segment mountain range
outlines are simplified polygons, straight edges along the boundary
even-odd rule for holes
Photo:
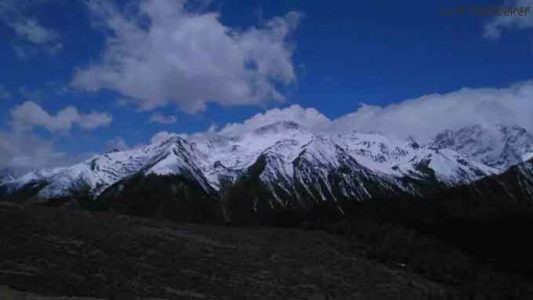
[[[531,197],[533,136],[524,129],[516,126],[489,126],[477,125],[456,130],[446,130],[438,134],[429,142],[421,145],[412,139],[403,140],[376,133],[351,132],[330,134],[318,133],[294,121],[282,121],[239,132],[210,132],[192,135],[169,134],[146,145],[127,150],[106,152],[71,166],[49,169],[35,170],[17,178],[3,176],[0,180],[0,195],[4,200],[95,207],[133,214],[194,221],[213,220],[239,222],[249,222],[277,211],[306,211],[319,204],[327,203],[342,213],[346,202],[407,195],[422,197],[487,178],[507,175],[508,170],[521,170],[516,180]]]

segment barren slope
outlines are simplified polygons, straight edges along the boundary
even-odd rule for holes
[[[101,213],[82,212],[43,207],[28,206],[24,208],[3,204],[0,208],[0,287],[0,298],[18,291],[28,291],[34,295],[95,297],[100,298],[130,299],[134,297],[153,297],[169,299],[425,299],[431,296],[441,298],[449,290],[408,273],[392,269],[358,256],[356,251],[340,238],[318,231],[305,231],[296,229],[238,228],[192,225],[178,225],[174,223]]]

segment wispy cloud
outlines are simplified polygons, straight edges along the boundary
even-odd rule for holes
[[[155,113],[151,115],[150,120],[151,123],[170,124],[173,124],[177,122],[177,118],[174,116],[170,115],[166,115],[159,113]]]
[[[30,13],[35,1],[25,1],[5,0],[0,3],[0,23],[11,29],[17,38],[16,40],[12,42],[13,49],[19,58],[24,58],[36,51],[31,51],[37,47],[44,49],[49,53],[53,54],[61,50],[62,44],[56,31],[41,24],[41,22]]]
[[[52,30],[44,27],[35,19],[27,18],[29,19],[24,19],[11,23],[10,25],[17,35],[21,38],[27,41],[37,45],[49,43],[57,38],[56,33]]]

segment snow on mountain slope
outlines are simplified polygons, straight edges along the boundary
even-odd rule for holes
[[[343,147],[346,151],[360,163],[371,170],[398,177],[406,176],[429,179],[441,181],[446,184],[454,184],[472,181],[491,174],[495,174],[498,170],[468,159],[456,152],[448,149],[438,149],[431,147],[422,147],[413,141],[404,141],[388,137],[375,133],[363,133],[353,132],[348,134],[335,136],[337,143]]]
[[[56,168],[49,170],[36,170],[6,184],[8,190],[15,190],[34,183],[45,183],[38,196],[45,199],[63,197],[86,191],[93,196],[97,196],[108,187],[122,179],[137,173],[165,175],[170,173],[175,174],[186,172],[203,184],[201,172],[195,168],[194,156],[190,154],[191,150],[185,147],[186,142],[177,137],[173,137],[160,143],[153,144],[129,150],[112,152],[96,155],[87,160],[69,167]]]
[[[375,182],[382,180],[360,165],[341,148],[325,137],[316,137],[305,144],[300,144],[292,140],[285,140],[278,143],[262,154],[263,169],[258,177],[261,183],[267,186],[271,195],[280,202],[285,198],[290,197],[303,201],[314,199],[320,201],[329,199],[336,200],[342,195],[343,200],[350,197],[363,200],[370,198],[370,194],[365,190],[362,177],[371,177]],[[280,147],[284,151],[279,151]]]
[[[451,185],[473,181],[488,175],[497,174],[498,170],[477,162],[468,160],[453,150],[445,149],[436,150],[428,147],[424,147],[419,149],[407,160],[393,167],[397,171],[406,176],[429,180],[438,180],[447,185]]]
[[[533,136],[524,129],[518,126],[488,126],[477,125],[456,130],[446,130],[436,136],[431,143],[431,146],[438,149],[452,149],[474,160],[503,171],[514,165],[526,160],[533,154]]]
[[[229,190],[223,201],[231,208],[230,219],[239,219],[244,220],[261,216],[267,211],[272,211],[289,209],[305,211],[322,204],[343,214],[346,201],[362,201],[377,197],[386,197],[403,193],[393,178],[383,174],[378,174],[361,165],[343,149],[328,138],[323,136],[315,136],[309,142],[302,144],[289,140],[281,141],[261,154],[257,159],[243,174]],[[274,151],[281,147],[283,151]]]
[[[46,184],[39,192],[39,197],[46,198],[50,198],[68,196],[72,193],[86,189],[90,190],[91,194],[96,195],[108,186],[126,176],[138,171],[145,159],[142,155],[143,151],[139,149],[123,152],[107,153],[95,156],[93,158],[66,168],[56,168],[44,172],[41,170],[29,173],[19,178],[13,182],[14,188],[22,188],[29,184],[39,182],[45,182]]]
[[[533,159],[533,150],[532,152],[526,153],[523,155],[522,156],[522,160],[524,161],[528,161],[532,159]]]
[[[260,154],[280,141],[285,140],[292,140],[300,144],[308,142],[314,135],[308,130],[295,122],[276,122],[239,135],[216,134],[192,136],[187,140],[199,150],[207,155],[207,159],[209,163],[220,161],[224,166],[234,169],[241,169],[252,164]],[[284,148],[277,148],[282,152]]]
[[[409,159],[416,152],[417,148],[407,141],[403,141],[387,137],[377,133],[366,133],[352,132],[348,134],[339,134],[332,137],[338,144],[360,163],[370,169],[378,171],[386,174],[395,175],[400,175],[392,168],[398,164]]]
[[[518,182],[524,192],[524,193],[528,195],[530,199],[533,199],[533,158],[530,158],[530,159],[522,163],[517,165],[517,173],[519,173],[520,174]]]
[[[316,198],[363,197],[368,186],[374,184],[385,189],[394,183],[401,189],[407,189],[399,179],[409,177],[415,180],[433,180],[447,185],[467,182],[494,173],[495,170],[482,164],[468,160],[453,150],[429,147],[420,147],[411,141],[396,140],[376,133],[356,133],[325,136],[315,133],[295,122],[279,121],[244,131],[233,132],[229,131],[209,132],[187,136],[172,135],[148,145],[129,150],[105,153],[69,167],[35,171],[4,184],[10,192],[38,182],[43,185],[38,194],[39,198],[53,198],[69,196],[84,191],[95,198],[111,185],[135,175],[183,175],[197,183],[206,191],[218,191],[228,188],[243,176],[247,176],[249,169],[261,159],[263,165],[258,179],[273,192],[273,197],[280,199],[289,194],[300,198],[303,190],[307,190]],[[297,193],[296,186],[300,189]]]
[[[39,182],[47,180],[56,174],[61,172],[66,168],[60,167],[61,168],[45,169],[36,169],[10,181],[6,184],[9,189],[18,189],[23,187],[33,182]]]
[[[315,198],[322,200],[332,199],[337,200],[353,199],[364,200],[368,199],[372,197],[371,186],[380,186],[381,191],[391,189],[389,178],[377,174],[366,168],[360,164],[342,148],[328,139],[324,138],[317,138],[308,143],[302,152],[294,163],[296,172],[295,177],[300,184]]]
[[[208,181],[204,176],[202,172],[198,167],[201,160],[206,158],[200,154],[202,153],[195,153],[194,149],[190,144],[180,137],[173,137],[168,140],[163,142],[160,146],[163,150],[150,161],[147,166],[144,167],[144,174],[147,175],[154,174],[162,176],[179,174],[187,176],[199,183],[205,190],[209,190],[210,186]]]
[[[299,152],[300,147],[310,141],[314,136],[309,130],[294,122],[276,122],[239,135],[227,134],[210,134],[194,135],[187,139],[194,149],[204,157],[200,161],[200,167],[208,179],[211,185],[217,189],[220,187],[220,177],[232,178],[235,179],[245,169],[254,163],[263,152],[274,152],[285,157],[289,160],[294,159]]]

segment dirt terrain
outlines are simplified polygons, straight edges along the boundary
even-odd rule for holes
[[[0,299],[86,299],[90,298],[119,299],[151,298],[162,299],[435,299],[447,297],[454,291],[399,269],[393,269],[361,257],[353,246],[341,238],[320,231],[268,228],[245,228],[184,224],[103,213],[34,206],[23,207],[5,204],[0,204]]]

